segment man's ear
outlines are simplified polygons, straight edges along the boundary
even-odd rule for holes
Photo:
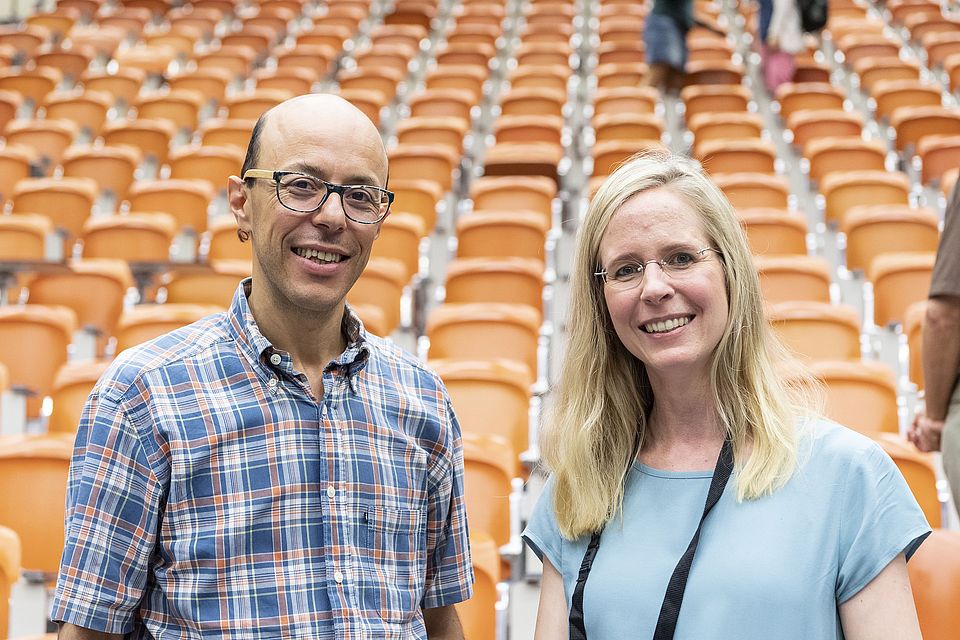
[[[249,234],[251,230],[252,223],[245,208],[247,200],[247,193],[244,187],[243,181],[237,176],[230,176],[228,179],[228,185],[227,196],[230,209],[236,220],[239,228]]]

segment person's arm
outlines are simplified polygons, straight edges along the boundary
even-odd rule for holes
[[[424,609],[423,613],[426,630],[429,640],[464,640],[463,631],[457,614],[453,605]]]
[[[81,627],[68,623],[64,623],[60,628],[57,637],[58,640],[122,640],[124,636],[121,634],[110,634]]]
[[[925,413],[929,419],[941,421],[945,419],[960,366],[960,297],[950,296],[939,296],[928,299],[923,329],[923,357]]]
[[[567,640],[569,631],[568,613],[562,577],[546,556],[544,556],[540,595],[536,623],[535,640]]]
[[[839,606],[839,610],[844,637],[848,640],[918,640],[922,638],[907,570],[905,557],[902,552],[895,558],[869,583],[855,595]]]

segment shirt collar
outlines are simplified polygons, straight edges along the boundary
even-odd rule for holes
[[[274,348],[270,342],[260,331],[248,303],[248,297],[252,288],[252,278],[248,277],[240,283],[234,296],[228,314],[230,328],[240,348],[252,362],[262,364],[270,362],[269,357],[276,353],[281,354],[288,360],[290,356]],[[364,368],[370,353],[370,347],[366,331],[360,319],[349,306],[345,306],[341,329],[347,340],[347,348],[331,363],[336,367],[343,368],[353,384],[353,376]]]

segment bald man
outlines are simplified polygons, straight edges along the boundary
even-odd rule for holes
[[[68,485],[66,543],[51,618],[62,623],[59,638],[228,638],[395,639],[463,637],[453,605],[471,596],[472,577],[464,506],[460,430],[441,380],[390,343],[368,333],[344,300],[364,268],[394,196],[387,189],[387,157],[377,129],[359,110],[336,96],[313,94],[290,99],[262,115],[255,128],[240,175],[229,178],[228,197],[240,238],[253,248],[252,277],[240,283],[230,309],[120,354],[89,397],[80,425]]]

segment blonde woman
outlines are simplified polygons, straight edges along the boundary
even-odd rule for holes
[[[782,365],[789,361],[764,320],[759,284],[745,237],[729,203],[693,160],[664,154],[639,156],[622,165],[597,191],[581,229],[572,274],[568,347],[541,453],[552,475],[523,536],[544,563],[536,640],[649,638],[720,639],[920,639],[905,562],[931,530],[897,468],[878,446],[853,431],[815,416],[803,391],[812,384],[785,384]]]

